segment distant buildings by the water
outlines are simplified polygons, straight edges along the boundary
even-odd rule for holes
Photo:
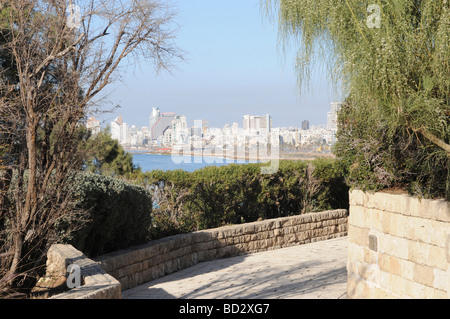
[[[329,152],[331,145],[335,143],[337,127],[337,115],[343,103],[336,102],[331,104],[331,108],[327,115],[327,125],[310,125],[308,120],[301,122],[300,127],[273,127],[273,121],[271,115],[243,115],[241,128],[237,122],[226,125],[222,128],[209,127],[207,120],[199,120],[189,127],[186,116],[168,112],[161,112],[159,108],[153,107],[149,119],[149,126],[139,128],[124,122],[122,116],[118,116],[115,120],[110,123],[110,132],[113,139],[117,139],[124,148],[134,148],[153,149],[157,148],[172,149],[185,149],[189,147],[197,149],[223,149],[234,148],[245,145],[246,148],[259,147],[275,143],[279,143],[283,147],[290,147],[294,149],[305,149]],[[99,122],[92,118],[86,123],[90,129],[96,132],[100,130]]]

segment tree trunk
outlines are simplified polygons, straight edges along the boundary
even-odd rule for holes
[[[17,229],[16,232],[13,237],[13,254],[14,254],[12,262],[10,268],[8,276],[11,279],[15,276],[19,267],[19,264],[22,257],[22,253],[24,240],[24,236],[23,232],[22,232]],[[12,284],[12,279],[10,282],[9,284]]]
[[[28,121],[27,136],[28,162],[28,174],[29,172],[27,187],[27,193],[23,210],[16,215],[15,224],[15,233],[13,237],[13,251],[14,255],[9,272],[9,276],[14,276],[20,267],[20,263],[23,253],[23,247],[25,239],[25,234],[29,222],[36,210],[36,181],[37,171],[36,144],[37,126],[38,122],[35,118]]]

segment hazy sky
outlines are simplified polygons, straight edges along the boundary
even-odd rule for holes
[[[178,0],[175,4],[178,9],[177,23],[180,25],[176,42],[179,47],[187,52],[186,61],[179,64],[172,74],[164,73],[156,75],[152,66],[141,62],[140,68],[129,68],[123,82],[112,85],[108,90],[112,93],[109,98],[115,104],[122,105],[118,111],[101,118],[104,122],[109,122],[120,114],[128,125],[148,126],[151,107],[159,107],[162,112],[173,112],[187,117],[188,125],[192,125],[194,120],[208,120],[211,127],[219,127],[236,122],[242,127],[242,118],[244,114],[258,115],[271,114],[274,127],[291,126],[301,126],[302,120],[308,120],[313,124],[325,124],[330,104],[334,100],[326,72],[318,70],[314,76],[313,90],[300,95],[297,85],[297,78],[294,68],[295,49],[285,55],[278,47],[277,26],[266,19],[260,8],[260,0]]]

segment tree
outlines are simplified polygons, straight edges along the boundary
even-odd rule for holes
[[[133,63],[139,56],[153,62],[157,71],[170,68],[173,60],[181,57],[180,51],[173,43],[173,31],[174,11],[170,6],[159,0],[100,1],[38,0],[1,0],[3,18],[7,18],[9,29],[1,46],[0,51],[13,59],[18,83],[2,80],[0,103],[0,129],[1,143],[7,151],[3,156],[4,168],[1,173],[0,191],[5,194],[0,202],[0,221],[9,227],[2,232],[0,241],[2,257],[0,287],[21,287],[26,279],[32,277],[51,244],[58,240],[54,225],[63,220],[82,220],[82,215],[74,209],[73,190],[69,182],[73,172],[80,170],[84,157],[79,141],[87,138],[80,135],[79,126],[84,125],[87,111],[100,103],[99,93],[113,81],[125,62]]]
[[[443,195],[450,196],[450,127],[450,38],[449,34],[450,15],[449,2],[445,0],[423,0],[375,1],[371,3],[355,0],[336,1],[328,0],[319,1],[307,0],[263,0],[268,13],[278,12],[280,36],[287,42],[292,37],[301,43],[296,64],[300,83],[310,79],[310,72],[316,57],[327,57],[330,73],[335,83],[341,85],[348,98],[340,118],[340,131],[336,154],[343,159],[348,156],[351,182],[358,186],[372,182],[381,187],[403,186],[417,188],[416,194]],[[368,180],[363,174],[371,175]]]
[[[117,140],[113,140],[108,132],[103,131],[87,140],[85,149],[87,153],[86,170],[94,173],[106,175],[121,176],[133,173],[139,169],[134,167],[132,155],[124,151],[124,150]]]

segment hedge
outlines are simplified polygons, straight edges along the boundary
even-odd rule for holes
[[[317,159],[313,161],[281,161],[279,170],[274,175],[261,175],[261,164],[253,164],[241,165],[233,164],[220,167],[211,166],[191,173],[180,170],[166,172],[158,170],[149,172],[142,175],[134,181],[146,187],[154,193],[153,197],[157,203],[152,212],[151,238],[155,239],[175,234],[223,226],[229,224],[237,224],[320,211],[332,209],[348,209],[348,196],[349,188],[346,184],[344,174],[340,162],[328,159]]]
[[[149,240],[149,229],[151,224],[152,202],[151,194],[143,188],[114,178],[85,172],[76,175],[72,184],[75,186],[75,193],[78,208],[88,210],[89,214],[88,223],[80,230],[76,232],[70,243],[90,257],[92,257],[144,243]]]

